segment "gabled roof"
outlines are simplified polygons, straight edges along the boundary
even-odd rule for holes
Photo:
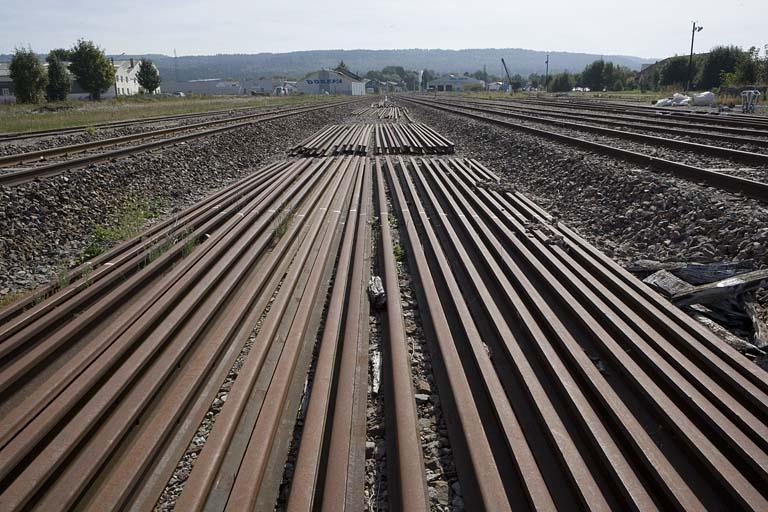
[[[337,68],[333,70],[333,71],[350,79],[357,81],[362,81],[362,78],[345,68],[337,67]]]

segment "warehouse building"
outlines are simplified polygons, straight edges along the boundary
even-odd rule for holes
[[[472,77],[455,75],[447,75],[428,82],[428,87],[433,90],[435,89],[439,92],[457,92],[475,90],[485,90],[485,82]]]
[[[298,93],[295,81],[290,81],[283,78],[260,78],[255,80],[250,79],[243,81],[243,87],[247,94],[256,95],[265,95],[282,96],[294,94]]]
[[[300,93],[317,95],[322,94],[347,95],[360,96],[365,94],[365,85],[363,79],[345,68],[341,66],[333,70],[322,70],[311,73],[297,82],[297,87]]]
[[[225,96],[242,95],[246,93],[239,80],[229,80],[217,78],[211,78],[209,79],[200,79],[185,81],[163,81],[163,89],[165,93],[177,94],[182,93],[186,95],[195,94],[202,95]]]

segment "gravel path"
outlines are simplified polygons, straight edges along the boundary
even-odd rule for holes
[[[77,259],[89,243],[95,226],[115,224],[117,216],[131,198],[148,199],[160,212],[160,218],[173,214],[268,162],[284,158],[287,149],[326,124],[341,121],[354,107],[345,106],[257,124],[114,161],[97,164],[54,177],[14,187],[0,187],[0,298],[15,291],[29,289],[48,282]]]

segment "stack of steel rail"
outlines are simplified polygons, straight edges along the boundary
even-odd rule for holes
[[[367,286],[372,257],[378,256],[387,298],[382,333],[384,407],[386,448],[387,496],[390,509],[427,511],[430,474],[424,463],[392,231],[395,224],[414,281],[423,328],[462,495],[468,510],[554,509],[649,510],[661,509],[768,510],[768,382],[763,371],[523,196],[506,188],[478,161],[462,159],[349,156],[281,162],[266,167],[72,272],[72,283],[59,290],[54,286],[0,313],[0,510],[128,509],[147,510],[173,503],[177,510],[273,510],[277,503],[291,511],[364,509],[369,317]],[[373,203],[379,216],[375,256],[371,252]]]
[[[360,353],[366,354],[368,309],[364,288],[369,247],[370,163],[359,157],[283,162],[266,168],[180,215],[177,219],[113,251],[84,276],[37,305],[4,314],[0,334],[0,510],[121,509],[152,510],[209,410],[228,373],[239,360],[243,364],[178,505],[180,511],[204,506],[242,510],[274,503],[332,273],[336,274],[325,321],[325,338],[332,356],[316,369],[333,373],[339,353],[339,381],[332,390],[338,412],[327,413],[341,422],[330,441],[334,448],[327,463],[335,475],[365,450],[348,439],[365,428],[366,365],[356,366]],[[350,428],[352,403],[359,421]],[[359,475],[359,467],[350,467],[350,474]]]
[[[418,280],[419,301],[435,369],[464,499],[469,510],[541,509],[662,510],[768,510],[768,382],[763,371],[685,314],[661,298],[572,231],[564,227],[522,195],[499,186],[495,176],[476,161],[441,159],[397,161],[377,159],[376,168],[386,173],[410,266]],[[405,478],[419,478],[416,471]]]
[[[386,103],[375,103],[372,105],[358,109],[352,112],[354,115],[382,120],[390,120],[397,121],[404,117],[409,120],[407,107]]]
[[[422,123],[411,123],[407,124],[375,124],[375,139],[374,150],[375,154],[445,154],[454,152],[454,144],[427,125]]]
[[[291,149],[290,155],[313,156],[328,156],[348,154],[354,154],[363,155],[367,154],[369,142],[374,127],[370,124],[350,124],[348,125],[331,125],[317,133],[307,138]]]

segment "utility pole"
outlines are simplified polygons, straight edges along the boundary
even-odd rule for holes
[[[697,21],[692,21],[692,28],[691,47],[690,52],[689,63],[688,78],[685,93],[691,88],[693,59],[694,45],[695,34],[703,29],[702,25],[697,27]]]
[[[114,58],[110,58],[111,61],[114,74],[114,83],[115,97],[117,100],[118,95],[117,76],[117,71],[114,65]]]
[[[545,88],[545,93],[548,92],[548,71],[549,59],[549,55],[548,53],[545,62],[546,66],[545,71],[545,84],[544,82]]]

